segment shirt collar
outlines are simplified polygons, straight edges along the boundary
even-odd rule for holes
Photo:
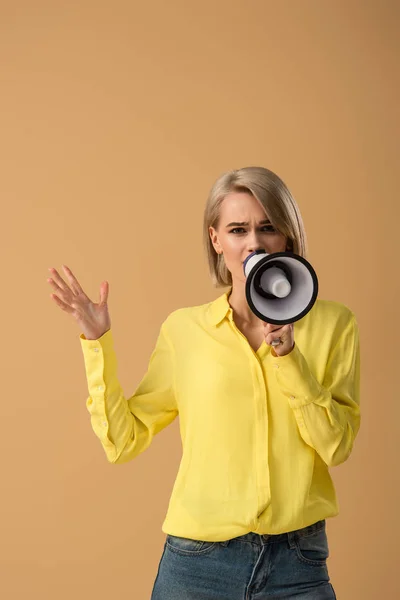
[[[216,326],[228,315],[231,320],[232,318],[232,308],[229,303],[228,298],[232,290],[231,286],[230,289],[213,301],[210,306],[210,310],[209,314],[211,323]]]

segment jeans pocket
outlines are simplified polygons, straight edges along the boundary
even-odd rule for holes
[[[327,558],[329,557],[329,549],[325,525],[324,526],[310,534],[303,535],[299,534],[296,538],[295,544],[298,558],[305,563],[316,566],[325,566]]]
[[[210,551],[219,544],[218,542],[206,541],[198,540],[176,536],[167,533],[166,544],[169,549],[176,553],[188,555],[193,554],[201,554]]]

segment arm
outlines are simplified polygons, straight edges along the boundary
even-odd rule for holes
[[[117,377],[117,363],[111,329],[98,339],[88,341],[82,333],[80,337],[84,358],[89,395],[86,402],[86,406],[91,416],[91,425],[103,448],[110,463],[123,463],[133,459],[149,446],[154,436],[174,420],[178,414],[174,390],[174,361],[173,350],[169,340],[164,322],[161,327],[156,344],[149,361],[148,369],[132,396],[126,400]]]
[[[360,427],[360,356],[358,324],[352,312],[349,320],[329,357],[322,386],[313,376],[303,355],[296,344],[291,352],[286,355],[273,358],[274,370],[282,390],[288,399],[297,421],[302,438],[317,452],[328,466],[336,466],[346,461],[352,450],[355,439]]]

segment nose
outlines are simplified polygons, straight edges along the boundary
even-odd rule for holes
[[[254,245],[250,248],[248,248],[248,253],[243,262],[254,252],[258,250],[262,250],[266,252],[266,249],[261,245]]]
[[[263,245],[257,244],[255,244],[248,247],[248,254],[250,254],[258,250],[266,250]]]
[[[257,231],[253,231],[253,232],[249,234],[247,240],[247,253],[246,257],[258,250],[262,250],[267,251],[262,242],[260,233],[260,237]]]
[[[249,240],[247,247],[248,254],[250,254],[258,250],[266,250],[266,249],[263,244],[259,241],[258,242],[257,236],[254,236],[253,240]]]

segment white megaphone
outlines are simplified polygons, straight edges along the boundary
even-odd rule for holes
[[[283,325],[298,321],[310,311],[316,301],[318,293],[318,281],[317,276],[312,266],[304,257],[288,251],[268,254],[261,248],[250,254],[243,263],[243,267],[246,278],[245,294],[248,304],[254,314],[264,321],[272,324]]]

